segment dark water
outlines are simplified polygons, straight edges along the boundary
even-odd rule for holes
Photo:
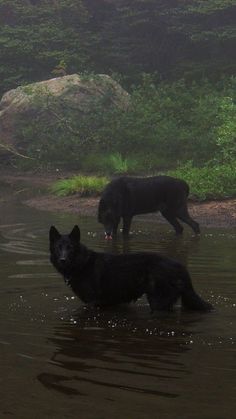
[[[235,417],[236,405],[236,343],[235,326],[236,304],[236,255],[235,251],[236,231],[219,229],[203,231],[200,238],[194,238],[186,227],[183,238],[177,240],[168,225],[160,225],[151,222],[137,221],[133,224],[134,233],[128,243],[124,244],[121,239],[112,244],[104,242],[102,229],[93,218],[78,218],[74,215],[55,214],[33,210],[6,200],[0,206],[0,261],[1,265],[0,286],[0,418],[24,418],[139,419],[154,418],[211,419],[230,419]],[[48,262],[48,228],[52,223],[64,232],[68,232],[76,222],[80,225],[84,242],[93,249],[118,251],[153,250],[178,259],[187,265],[197,291],[216,306],[216,311],[208,314],[183,313],[177,308],[175,312],[162,314],[152,317],[145,299],[141,299],[134,305],[104,312],[86,308],[74,296]]]

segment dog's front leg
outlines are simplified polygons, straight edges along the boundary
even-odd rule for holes
[[[128,236],[129,234],[130,228],[131,226],[132,216],[124,216],[123,219],[123,234],[124,236]]]
[[[113,236],[116,236],[117,234],[118,227],[120,222],[120,217],[113,225],[112,232]]]

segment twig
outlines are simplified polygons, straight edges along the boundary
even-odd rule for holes
[[[36,160],[32,157],[30,157],[20,153],[16,150],[13,148],[8,146],[1,143],[0,144],[0,148],[1,148],[13,154],[26,159]]]

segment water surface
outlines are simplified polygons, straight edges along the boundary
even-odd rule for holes
[[[235,335],[236,294],[235,273],[236,263],[235,252],[236,230],[204,229],[199,239],[194,236],[187,226],[183,237],[177,239],[169,226],[143,220],[133,222],[133,233],[128,243],[124,243],[121,238],[111,244],[104,241],[102,229],[94,218],[36,211],[11,200],[0,203],[0,261],[1,265],[0,284],[0,386],[0,418],[25,418],[138,419],[154,418],[211,419],[232,419],[236,410],[235,392],[236,388]],[[48,228],[53,223],[63,232],[69,232],[76,222],[81,226],[83,243],[96,250],[107,250],[115,252],[145,250],[158,251],[175,258],[188,266],[196,290],[217,308],[214,313],[183,313],[178,306],[173,313],[163,313],[151,317],[145,297],[133,305],[101,311],[85,307],[65,285],[62,279],[53,269],[48,260]]]

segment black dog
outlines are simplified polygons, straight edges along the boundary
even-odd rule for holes
[[[90,250],[80,243],[80,231],[78,226],[74,226],[70,234],[61,235],[53,225],[49,232],[50,246],[50,258],[51,262],[58,272],[63,275],[66,283],[83,302],[103,306],[134,302],[144,294],[146,294],[151,310],[170,310],[180,296],[183,307],[193,310],[207,311],[212,309],[211,304],[201,299],[194,290],[189,274],[183,265],[166,257],[153,253],[144,253],[118,254],[100,253]]]
[[[128,236],[132,219],[134,215],[159,211],[174,228],[177,234],[183,233],[183,228],[179,222],[178,219],[188,224],[196,234],[200,233],[199,224],[190,217],[187,206],[187,198],[189,194],[189,186],[185,181],[167,176],[156,176],[154,177],[143,178],[121,177],[113,180],[108,184],[103,192],[99,203],[98,212],[98,221],[104,225],[106,238],[110,238],[117,233],[117,229],[121,218],[123,218],[123,234]]]

